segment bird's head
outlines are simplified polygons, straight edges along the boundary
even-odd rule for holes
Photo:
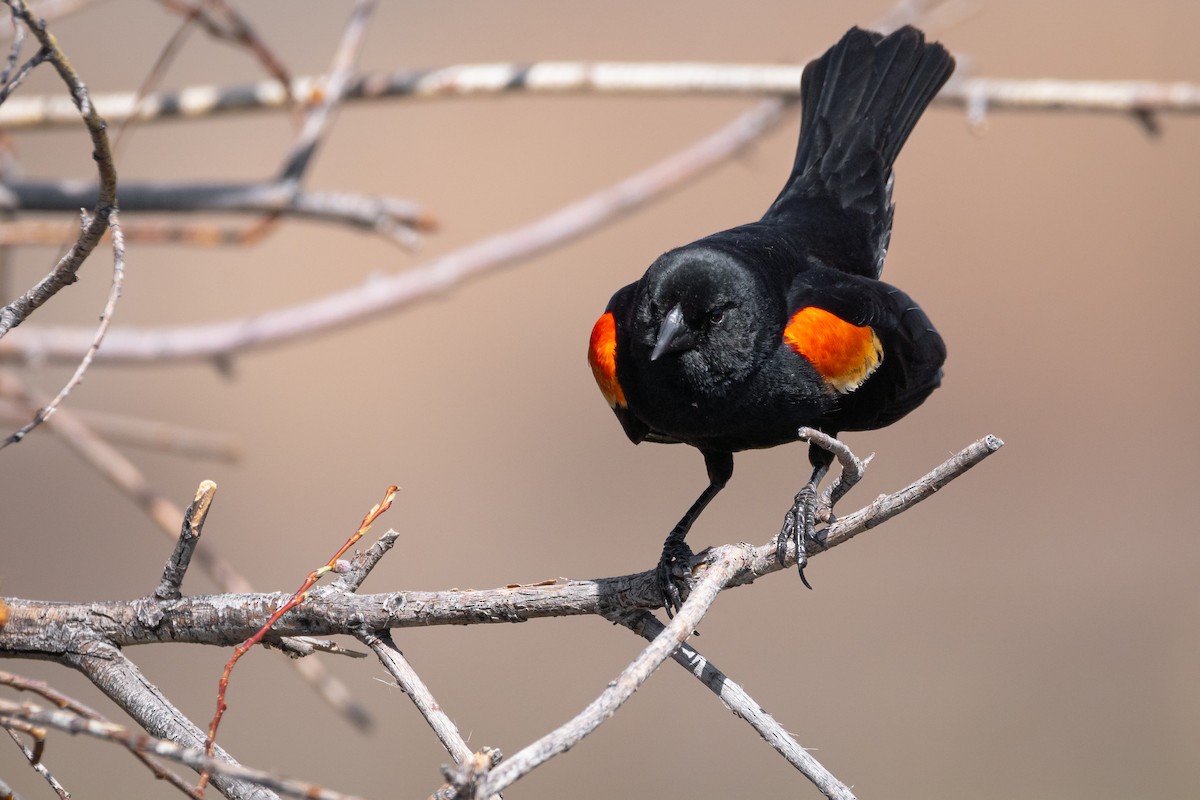
[[[772,328],[769,320],[774,309],[759,275],[733,256],[715,248],[691,245],[665,253],[650,267],[642,281],[635,312],[636,344],[655,370],[681,374],[695,389],[715,389],[743,378],[756,367],[769,348]]]

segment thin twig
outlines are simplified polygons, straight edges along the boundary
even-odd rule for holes
[[[693,94],[719,96],[768,96],[797,98],[803,66],[772,64],[589,62],[541,62],[532,64],[465,64],[432,69],[357,75],[347,82],[346,102],[404,99],[437,99],[513,93],[546,94]],[[1038,110],[1128,114],[1135,112],[1193,114],[1200,112],[1200,84],[1192,82],[1163,82],[1134,80],[1094,81],[1035,79],[971,78],[949,84],[934,101],[934,105],[962,108],[981,98],[994,111]],[[226,87],[205,85],[149,95],[139,106],[131,92],[97,96],[96,105],[107,118],[118,120],[133,117],[144,123],[227,114],[279,110],[289,107],[288,94],[279,82],[268,81],[252,84]],[[0,124],[9,129],[58,126],[73,120],[58,97],[16,97],[0,110]],[[301,99],[319,96],[321,77],[297,77],[290,85],[291,94]]]
[[[691,673],[717,696],[734,715],[746,721],[768,744],[811,781],[830,800],[855,800],[853,793],[814,758],[738,684],[731,680],[710,661],[687,642],[672,654],[673,660]],[[608,614],[607,618],[652,641],[664,630],[663,624],[646,610],[628,614]]]
[[[226,762],[220,759],[206,757],[201,747],[185,747],[168,740],[145,735],[114,724],[90,720],[65,710],[45,709],[29,704],[21,704],[0,698],[0,725],[10,720],[24,721],[61,730],[73,734],[83,734],[105,741],[115,742],[132,749],[176,761],[198,771],[208,770],[214,774],[248,784],[255,784],[263,788],[249,797],[275,797],[268,790],[307,800],[361,800],[359,798],[296,779],[283,778],[264,771]]]
[[[390,508],[398,486],[392,485],[386,490],[384,498],[365,515],[357,529],[324,565],[310,572],[299,588],[269,616],[262,626],[244,641],[236,646],[222,673],[218,688],[216,710],[209,726],[205,743],[206,754],[212,755],[216,737],[223,715],[227,709],[226,694],[233,670],[240,659],[265,637],[277,620],[289,611],[307,600],[309,591],[322,576],[334,571],[343,555],[361,539],[377,519]],[[209,777],[206,773],[202,773],[198,788],[203,789]]]
[[[286,158],[278,179],[284,184],[296,184],[304,174],[332,120],[335,111],[342,101],[365,36],[367,22],[377,6],[377,0],[358,0],[353,9],[323,85],[320,102],[309,111],[300,135]]]
[[[72,67],[43,21],[34,17],[24,0],[6,0],[14,12],[30,30],[48,55],[48,59],[68,87],[78,115],[82,117],[93,144],[93,155],[99,174],[99,199],[91,215],[91,220],[67,253],[57,263],[50,273],[24,294],[0,310],[0,338],[5,335],[64,287],[76,281],[78,271],[108,228],[109,218],[116,208],[116,174],[105,122],[96,111],[90,99],[87,88]]]
[[[70,794],[55,777],[41,760],[41,748],[45,741],[40,730],[36,731],[22,730],[28,734],[37,734],[35,738],[36,743],[33,748],[27,747],[21,740],[16,730],[11,727],[5,727],[6,731],[29,762],[32,769],[39,774],[62,800],[69,800]]]
[[[96,688],[128,714],[152,736],[173,741],[178,748],[197,747],[203,742],[203,732],[176,707],[118,648],[107,642],[80,637],[74,640],[70,649],[57,655],[54,660],[76,669],[92,682]],[[225,771],[213,779],[214,786],[231,800],[274,800],[276,794]],[[211,756],[234,767],[238,763],[226,751],[217,747]],[[84,719],[85,726],[122,730],[117,726]],[[139,747],[137,749],[170,757],[170,753]]]
[[[76,454],[124,493],[156,523],[156,528],[175,541],[184,512],[155,491],[140,469],[121,453],[94,433],[67,409],[61,409],[47,424]],[[371,715],[357,703],[341,681],[330,673],[324,665],[312,658],[292,662],[293,666],[327,703],[358,729],[365,730],[371,726]],[[226,592],[250,592],[253,586],[232,564],[221,557],[212,546],[196,550],[195,558],[207,575]],[[0,370],[0,394],[35,408],[36,404],[21,379],[9,370]],[[302,644],[291,644],[285,641],[279,644],[290,652],[300,653],[308,649]]]
[[[121,183],[121,212],[174,213],[193,213],[268,214],[345,225],[379,233],[406,247],[412,247],[415,241],[413,230],[426,232],[436,228],[437,222],[414,202],[403,198],[342,192],[304,190],[275,181],[240,183]],[[94,204],[97,188],[72,181],[14,180],[0,186],[0,211],[51,211],[74,212],[81,206]]]
[[[471,759],[472,751],[453,722],[437,702],[428,687],[396,645],[390,633],[386,631],[373,632],[362,630],[356,633],[356,637],[376,654],[384,668],[414,704],[457,765]]]
[[[390,277],[375,277],[362,285],[295,306],[222,322],[163,328],[113,328],[98,360],[141,363],[166,361],[224,359],[236,353],[320,335],[445,293],[460,283],[529,258],[570,241],[634,210],[738,153],[767,132],[780,119],[783,103],[767,99],[709,136],[645,170],[526,225],[491,237]],[[81,350],[79,331],[71,328],[38,328],[20,330],[0,343],[0,359],[54,362]]]
[[[480,780],[468,775],[466,784],[475,788],[474,798],[484,798],[501,791],[552,757],[571,748],[614,714],[617,710],[684,641],[696,628],[720,592],[739,571],[748,558],[746,554],[750,547],[725,546],[710,552],[712,557],[681,608],[659,636],[655,637],[639,656],[614,679],[599,697],[567,723],[529,745],[492,769]]]
[[[81,383],[109,329],[124,284],[125,249],[117,208],[112,208],[109,220],[113,254],[113,275],[107,300],[100,316],[100,321],[91,343],[71,377],[52,400],[35,413],[32,420],[0,442],[0,450],[10,445],[22,441],[27,434],[52,416],[73,389]]]
[[[242,447],[236,438],[227,434],[205,431],[165,422],[99,411],[75,408],[74,412],[80,421],[104,439],[112,443],[196,459],[208,459],[234,464],[242,458]],[[18,424],[28,419],[28,411],[0,397],[0,424]],[[37,405],[44,406],[44,401],[38,396]],[[6,387],[0,380],[0,392]]]
[[[67,710],[86,718],[105,723],[109,722],[104,716],[79,701],[60,692],[45,682],[6,672],[0,670],[0,685],[5,685],[19,690],[37,694],[54,704],[58,708]],[[131,754],[145,765],[152,773],[156,779],[165,780],[177,789],[188,795],[193,796],[191,787],[176,774],[163,768],[145,754],[134,749],[130,749]]]

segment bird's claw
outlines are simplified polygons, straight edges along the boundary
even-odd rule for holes
[[[817,499],[815,490],[811,485],[807,485],[796,494],[794,504],[785,517],[784,525],[776,541],[776,557],[781,566],[786,564],[787,546],[789,542],[795,542],[797,567],[800,578],[806,588],[813,589],[805,576],[804,570],[807,563],[807,544],[815,541],[815,527]],[[832,513],[827,510],[826,514]]]
[[[680,609],[690,590],[690,562],[693,556],[692,551],[682,539],[669,538],[664,545],[662,555],[656,569],[656,576],[662,596],[664,607],[669,618],[673,618],[674,614]]]

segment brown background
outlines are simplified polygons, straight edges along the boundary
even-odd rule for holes
[[[862,797],[1193,797],[1200,789],[1199,545],[1190,498],[1198,464],[1195,365],[1200,120],[1169,116],[1157,141],[1127,118],[1058,113],[995,113],[984,136],[968,131],[961,113],[938,108],[923,120],[898,164],[896,232],[885,276],[920,300],[950,345],[945,388],[892,430],[845,437],[859,452],[879,455],[844,511],[901,486],[970,441],[992,432],[1008,442],[1002,452],[928,503],[812,565],[813,593],[783,573],[720,598],[696,643]],[[759,215],[780,187],[794,147],[795,118],[743,157],[646,209],[574,244],[410,310],[323,338],[237,358],[232,380],[205,366],[94,368],[70,405],[128,412],[238,434],[247,456],[235,467],[133,452],[160,491],[184,504],[204,477],[221,486],[202,546],[218,548],[262,589],[289,590],[336,548],[391,481],[405,488],[385,522],[404,536],[364,589],[475,587],[624,573],[653,566],[664,534],[704,483],[701,457],[686,448],[629,445],[594,387],[583,356],[590,326],[610,295],[665,249]],[[512,97],[357,105],[343,111],[307,185],[414,197],[445,223],[415,257],[366,234],[296,222],[248,250],[132,246],[119,323],[157,324],[220,319],[305,301],[522,223],[644,167],[714,129],[753,101],[715,98]],[[802,62],[887,9],[883,2],[425,3],[384,4],[372,26],[362,66],[378,70],[484,61],[594,59]],[[682,670],[668,664],[601,731],[509,792],[527,798],[816,796],[797,774]],[[639,649],[640,640],[593,617],[504,626],[405,631],[397,639],[472,744],[513,752],[583,708]],[[153,588],[170,545],[137,510],[47,433],[0,454],[4,595],[69,600],[135,597]],[[276,654],[257,652],[237,672],[221,741],[242,760],[373,797],[426,797],[446,756],[410,705],[371,661],[327,660],[379,717],[375,735],[363,738],[325,708]],[[977,76],[1198,80],[1200,3],[992,2],[939,36]],[[139,128],[122,147],[122,178],[248,179],[270,175],[293,139],[289,119],[279,114]],[[51,26],[95,92],[135,88],[178,21],[151,4],[106,2]],[[802,446],[741,455],[733,482],[692,532],[693,545],[769,540],[807,470]],[[349,5],[275,2],[243,5],[295,74],[315,74],[327,65]],[[173,796],[111,748],[54,735],[46,761],[78,797]],[[225,651],[164,645],[129,653],[195,720],[207,720]],[[243,83],[262,74],[248,56],[195,34],[166,83]],[[15,135],[28,175],[92,175],[81,130]],[[102,257],[30,324],[92,324],[109,282],[107,262]],[[0,747],[0,775],[29,798],[49,796],[11,747]],[[107,710],[84,681],[55,666],[9,662],[3,668],[39,675]],[[47,269],[52,250],[23,250],[12,285],[26,287]],[[38,387],[56,389],[68,373],[59,367],[30,373]],[[213,589],[197,569],[184,588]],[[46,74],[26,91],[58,90]]]

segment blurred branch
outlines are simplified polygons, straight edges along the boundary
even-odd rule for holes
[[[59,708],[88,719],[104,724],[110,724],[105,717],[79,701],[56,690],[47,683],[6,672],[0,670],[0,684],[22,691],[30,692],[39,695]],[[156,779],[164,780],[187,795],[192,796],[190,788],[181,778],[168,770],[162,768],[145,754],[129,746],[130,752],[150,770]]]
[[[185,747],[195,747],[204,744],[204,733],[181,712],[118,648],[108,642],[84,636],[73,639],[72,645],[51,659],[77,670],[152,736],[178,743]],[[227,771],[220,773],[214,772],[212,783],[225,797],[249,800],[271,800],[276,795],[251,783],[233,776]],[[222,748],[216,748],[212,754],[212,759],[236,768],[238,762]],[[87,728],[117,728],[92,721],[85,721]],[[171,757],[172,753],[150,750],[158,755]]]
[[[156,491],[139,468],[115,448],[98,436],[70,411],[62,409],[48,420],[47,426],[86,463],[107,479],[150,517],[159,529],[175,543],[185,512]],[[326,702],[360,731],[371,727],[371,715],[352,698],[342,682],[330,673],[323,664],[312,658],[289,661]],[[195,558],[207,575],[226,592],[246,593],[252,590],[252,585],[231,563],[218,554],[213,547],[196,549]],[[0,394],[31,409],[37,409],[37,402],[21,378],[8,370],[0,370]],[[279,645],[290,653],[301,654],[324,648],[318,643],[295,642],[288,637],[279,640]]]
[[[73,409],[75,416],[98,436],[112,443],[168,453],[189,458],[210,459],[227,463],[237,462],[242,457],[242,449],[237,439],[230,435],[194,429],[169,423],[98,411]],[[0,424],[18,423],[29,418],[24,406],[7,399],[3,392],[13,388],[7,380],[0,376]]]
[[[424,299],[440,296],[461,282],[513,264],[563,244],[629,212],[738,153],[769,130],[781,117],[783,101],[767,99],[709,136],[645,170],[526,225],[491,237],[390,277],[373,277],[362,285],[296,306],[226,321],[189,326],[141,329],[126,327],[112,329],[98,358],[102,361],[143,363],[184,360],[225,359],[236,353],[323,334],[331,330],[367,320]],[[86,345],[79,329],[41,327],[18,331],[0,343],[0,359],[49,362],[76,358]]]
[[[113,254],[113,275],[106,304],[101,313],[99,325],[89,345],[75,371],[55,397],[35,412],[31,420],[0,442],[0,451],[11,444],[21,442],[26,435],[52,416],[69,394],[83,379],[108,331],[124,282],[125,252],[118,211],[115,207],[111,210],[109,222]]]
[[[91,138],[94,158],[99,172],[99,197],[90,218],[75,243],[46,277],[22,296],[0,310],[0,338],[20,323],[64,287],[76,281],[78,271],[108,228],[109,218],[116,208],[116,174],[105,123],[93,106],[86,87],[73,68],[42,20],[35,18],[24,0],[6,0],[16,18],[26,25],[42,47],[39,52],[52,64],[69,89],[77,120],[81,115]],[[85,347],[80,356],[88,352]]]
[[[803,66],[756,64],[595,62],[542,62],[531,64],[470,64],[431,69],[355,75],[347,81],[344,100],[435,99],[503,94],[573,94],[767,96],[798,98]],[[969,78],[950,82],[933,104],[961,108],[981,102],[993,110],[1076,111],[1125,114],[1200,113],[1200,83],[1129,80],[1087,81],[1044,79]],[[276,80],[237,86],[199,86],[148,95],[139,105],[131,92],[98,96],[95,103],[105,116],[116,121],[131,118],[144,122],[285,109],[289,106],[288,89]],[[59,126],[73,120],[61,97],[17,97],[0,109],[0,125],[11,129]],[[290,83],[290,93],[303,100],[320,96],[321,78],[299,77]]]
[[[246,767],[217,758],[206,757],[202,748],[181,746],[171,741],[131,731],[119,725],[88,719],[67,710],[41,708],[30,704],[20,704],[0,698],[0,725],[21,721],[75,734],[82,733],[101,740],[117,743],[128,749],[173,760],[198,771],[207,770],[214,774],[213,782],[218,788],[234,785],[238,789],[221,791],[228,797],[243,797],[265,800],[276,797],[276,793],[308,800],[359,800],[358,798],[295,779],[280,777],[265,771]]]
[[[344,192],[311,191],[273,180],[264,182],[234,183],[121,183],[121,212],[186,213],[200,212],[278,215],[347,225],[383,234],[405,247],[412,248],[417,240],[411,230],[430,231],[437,223],[412,201],[394,197],[380,197]],[[73,181],[14,180],[0,185],[0,211],[52,211],[70,212],[95,202],[96,187]],[[0,231],[1,238],[7,226],[2,225]]]

